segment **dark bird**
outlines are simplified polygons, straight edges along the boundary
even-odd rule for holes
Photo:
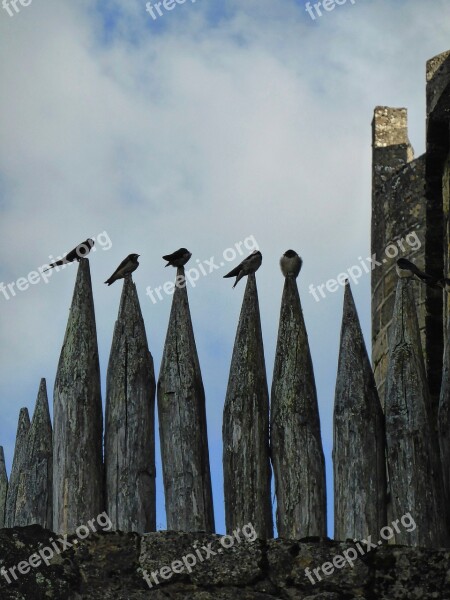
[[[181,248],[171,254],[161,257],[168,262],[165,267],[171,266],[176,267],[182,267],[188,262],[192,255],[186,248]]]
[[[136,254],[130,254],[122,261],[116,270],[109,279],[104,282],[105,284],[112,285],[116,280],[124,278],[128,276],[138,268],[139,264],[138,260],[137,260],[140,255]]]
[[[52,263],[49,266],[44,272],[49,270],[52,268],[76,261],[78,262],[88,255],[95,243],[92,239],[88,238],[88,239],[81,243],[75,248],[66,254],[66,256],[62,259]]]
[[[424,283],[433,287],[437,285],[438,281],[436,278],[429,275],[419,269],[415,264],[408,260],[404,258],[398,258],[396,266],[397,275],[401,278],[415,277]]]
[[[292,277],[297,278],[299,274],[302,267],[303,262],[301,257],[294,251],[290,249],[286,251],[283,255],[280,260],[280,266],[282,273],[285,277]]]
[[[258,270],[261,265],[262,261],[262,255],[260,251],[254,250],[251,255],[246,258],[236,267],[226,275],[225,274],[224,278],[228,278],[236,276],[236,280],[233,286],[233,290],[237,284],[243,277],[254,273]]]

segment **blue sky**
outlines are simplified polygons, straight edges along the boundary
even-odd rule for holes
[[[91,259],[103,386],[121,285],[106,288],[102,283],[127,254],[137,251],[143,258],[135,275],[150,346],[158,372],[170,309],[169,297],[154,305],[144,290],[162,285],[168,278],[160,256],[184,245],[193,252],[193,259],[207,260],[253,235],[265,257],[257,275],[269,385],[271,381],[283,281],[278,265],[279,256],[290,246],[305,259],[299,284],[316,376],[328,476],[330,529],[332,512],[331,476],[332,416],[343,293],[342,289],[317,303],[308,292],[309,284],[322,284],[370,254],[371,170],[371,119],[376,104],[409,107],[410,138],[418,156],[425,148],[425,60],[449,48],[450,27],[444,2],[364,0],[343,4],[312,22],[300,0],[188,1],[153,21],[142,1],[79,2],[34,0],[12,17],[0,7],[0,43],[2,92],[0,96],[0,185],[1,283],[15,281],[88,237],[106,232],[112,243],[110,250],[98,249]],[[75,268],[69,268],[7,300],[1,296],[0,439],[10,468],[19,408],[26,405],[32,413],[40,378],[46,376],[51,402],[55,375],[75,279]],[[221,420],[231,355],[244,286],[234,289],[222,278],[225,268],[201,279],[189,293],[199,355],[205,384],[217,529],[224,530],[221,449]],[[365,275],[353,289],[367,343],[370,339],[370,275]],[[158,468],[158,523],[164,527],[162,477]]]

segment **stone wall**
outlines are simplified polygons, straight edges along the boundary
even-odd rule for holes
[[[352,569],[345,560],[336,563],[346,563],[325,577],[321,566],[329,573],[332,566],[326,564],[354,545],[310,538],[302,542],[284,540],[250,541],[243,539],[228,549],[221,548],[219,535],[175,532],[166,531],[143,535],[106,532],[93,533],[83,541],[70,536],[67,541],[73,546],[53,558],[48,566],[34,568],[9,584],[4,576],[0,576],[0,597],[4,600],[113,600],[311,600],[448,600],[450,596],[450,578],[448,574],[450,550],[428,550],[395,546],[381,546],[356,559]],[[41,547],[49,545],[50,537],[60,546],[56,535],[37,526],[0,531],[0,565],[8,569],[26,560]],[[151,574],[196,551],[194,546],[205,560],[192,567],[190,574],[185,571],[165,579],[158,575],[159,586],[154,583]],[[311,570],[320,568],[321,580],[314,576],[314,584],[305,573],[306,567]],[[143,578],[144,570],[150,577],[151,589]],[[207,558],[207,548],[216,554]]]
[[[426,67],[427,93],[427,134],[425,155],[415,160],[408,138],[406,108],[377,107],[374,112],[373,131],[372,252],[381,258],[390,242],[406,236],[411,231],[416,231],[423,245],[418,252],[403,252],[399,255],[408,257],[430,274],[441,277],[443,273],[449,275],[450,259],[449,165],[450,141],[449,129],[450,115],[450,50],[429,60]],[[427,374],[434,414],[436,416],[442,376],[443,334],[443,323],[447,322],[449,307],[449,296],[444,296],[444,303],[441,291],[416,284],[416,299]],[[393,288],[395,281],[395,260],[388,259],[372,272],[372,358],[377,386],[383,402],[389,342],[389,333],[393,302]]]
[[[407,110],[402,108],[377,107],[374,114],[373,127],[373,187],[372,210],[372,236],[371,251],[382,264],[376,267],[372,272],[372,357],[375,379],[383,406],[389,346],[389,335],[394,303],[397,278],[395,269],[397,256],[393,256],[395,249],[389,250],[390,256],[386,255],[386,250],[392,244],[397,247],[398,256],[404,256],[412,260],[423,270],[425,263],[425,228],[426,214],[425,191],[425,156],[413,160],[413,151],[408,139],[407,128]],[[425,350],[425,288],[418,283],[415,290],[422,341]],[[407,244],[406,239],[414,241],[414,237],[406,237],[415,233],[420,243],[420,249],[416,243]]]
[[[447,230],[449,217],[445,194],[448,189],[448,172],[446,168],[450,148],[449,135],[450,107],[450,52],[445,52],[427,61],[427,116],[426,169],[427,235],[426,264],[431,272],[441,273],[445,270],[448,275],[449,242]],[[430,391],[436,408],[441,382],[443,346],[443,307],[442,296],[434,294],[434,290],[429,289],[427,299],[427,366]],[[445,305],[449,299],[445,297]]]

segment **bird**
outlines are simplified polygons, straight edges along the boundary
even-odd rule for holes
[[[302,267],[303,262],[301,257],[293,250],[289,249],[283,255],[280,260],[280,266],[282,273],[285,277],[292,277],[297,278],[299,274]]]
[[[439,280],[435,278],[420,270],[415,264],[408,260],[404,258],[398,258],[396,266],[397,275],[401,278],[415,277],[424,283],[433,287],[437,286]]]
[[[228,278],[236,276],[236,280],[233,286],[233,290],[239,281],[245,276],[255,273],[261,265],[262,261],[262,255],[259,250],[255,250],[236,267],[226,275],[225,274],[224,278]]]
[[[169,262],[164,266],[166,267],[170,266],[177,267],[182,267],[188,262],[192,255],[186,248],[181,248],[171,254],[165,255],[161,258]]]
[[[124,278],[128,276],[138,268],[139,264],[138,260],[137,260],[140,255],[134,253],[127,256],[120,264],[113,274],[104,283],[109,286],[117,280]]]
[[[57,266],[59,266],[76,261],[80,261],[87,256],[95,243],[93,239],[89,238],[81,243],[77,245],[74,249],[67,253],[63,259],[56,261],[50,264],[48,268],[44,270],[44,272],[49,270]]]

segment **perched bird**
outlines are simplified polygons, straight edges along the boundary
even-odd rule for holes
[[[130,254],[122,261],[116,270],[109,279],[103,282],[109,286],[117,280],[124,278],[128,276],[137,269],[139,265],[138,258],[141,255],[135,254]]]
[[[165,267],[171,266],[176,267],[182,267],[188,262],[192,255],[186,248],[180,248],[180,249],[171,254],[161,257],[168,262]]]
[[[398,258],[396,266],[396,270],[399,277],[402,278],[415,277],[424,283],[433,287],[437,286],[437,279],[427,274],[419,269],[415,264],[408,260],[404,258]]]
[[[91,238],[89,238],[81,243],[75,248],[66,254],[66,256],[62,259],[52,263],[49,266],[44,272],[47,271],[56,266],[60,266],[75,261],[79,261],[88,255],[95,243]]]
[[[280,260],[280,265],[282,273],[285,277],[292,277],[297,278],[299,274],[302,267],[303,262],[301,257],[294,251],[290,249],[286,251],[283,255]]]
[[[246,258],[236,267],[226,275],[225,274],[224,278],[228,278],[236,276],[236,280],[233,286],[233,290],[237,284],[243,277],[254,273],[258,270],[261,265],[262,261],[262,255],[260,251],[254,250],[251,255]]]

